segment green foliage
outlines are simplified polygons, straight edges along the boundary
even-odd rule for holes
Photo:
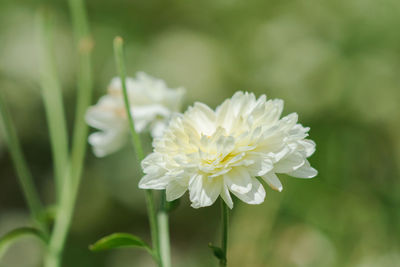
[[[154,254],[151,248],[143,240],[136,236],[131,234],[125,233],[115,233],[104,237],[89,247],[91,251],[95,251],[95,252],[113,249],[126,248],[140,248],[144,249],[150,253],[151,255],[155,255]]]
[[[224,254],[224,250],[223,252],[222,248],[212,245],[212,243],[209,243],[208,247],[211,249],[215,257],[223,263],[226,263],[226,259]]]

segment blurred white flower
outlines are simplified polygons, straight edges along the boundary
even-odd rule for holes
[[[265,197],[265,191],[261,183],[256,177],[261,177],[269,186],[278,191],[282,191],[282,185],[275,173],[282,173],[301,178],[311,178],[317,175],[317,171],[311,167],[306,158],[313,154],[315,150],[315,143],[311,140],[306,139],[309,129],[297,123],[298,117],[296,112],[280,119],[283,107],[283,100],[266,100],[265,94],[256,100],[255,94],[249,93],[237,92],[232,98],[227,100],[214,111],[204,104],[196,103],[183,114],[179,114],[173,117],[163,136],[153,141],[154,151],[143,160],[142,165],[145,174],[138,186],[143,189],[166,189],[167,200],[171,201],[180,197],[188,190],[193,207],[198,208],[212,205],[220,195],[231,209],[233,204],[230,192],[248,204],[259,204],[263,202]]]
[[[168,88],[164,81],[159,79],[154,78],[142,72],[138,72],[136,78],[127,78],[126,83],[130,105],[130,109],[135,123],[135,131],[140,132],[149,131],[153,137],[161,136],[171,116],[175,112],[179,112],[182,102],[185,90],[182,88],[172,89]],[[121,80],[117,77],[112,79],[108,89],[108,94],[100,98],[97,104],[89,108],[86,114],[86,120],[89,125],[101,131],[93,133],[89,137],[89,143],[93,146],[93,150],[96,156],[101,157],[105,156],[116,151],[124,145],[129,135],[129,126],[124,104]]]

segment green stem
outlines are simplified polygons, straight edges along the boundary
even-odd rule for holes
[[[159,229],[160,247],[160,257],[162,261],[164,267],[171,267],[171,259],[170,244],[169,227],[169,223],[168,212],[166,209],[166,198],[165,191],[162,191],[161,200],[161,208],[157,215]]]
[[[0,259],[8,248],[10,246],[15,242],[20,239],[24,237],[31,236],[35,237],[42,241],[45,245],[47,242],[47,235],[41,231],[37,229],[29,227],[23,227],[11,231],[6,234],[0,238]]]
[[[123,43],[123,39],[120,37],[116,37],[114,40],[114,48],[115,58],[122,86],[124,102],[129,124],[132,140],[138,161],[141,162],[144,158],[144,154],[141,143],[140,138],[135,129],[135,125],[130,107],[129,99],[126,84],[126,73],[124,61]],[[159,266],[164,266],[160,258],[160,253],[159,238],[156,213],[154,205],[153,194],[151,190],[146,190],[145,193],[147,208],[149,219],[151,233],[153,250],[156,256],[159,260]]]
[[[152,244],[152,248],[154,252],[155,258],[157,262],[160,267],[164,267],[160,254],[159,235],[157,221],[157,216],[155,208],[154,201],[153,191],[151,190],[145,190],[145,195],[147,210],[150,228]]]
[[[229,209],[223,200],[221,198],[221,215],[222,229],[221,244],[221,248],[223,252],[224,257],[220,260],[220,266],[227,266],[227,254],[228,238],[229,218]]]
[[[78,92],[77,97],[77,107],[76,114],[73,137],[73,141],[70,164],[63,185],[54,227],[45,261],[45,267],[57,267],[61,266],[62,251],[63,251],[73,215],[76,200],[80,183],[86,149],[88,130],[84,117],[87,109],[91,101],[92,90],[91,53],[93,44],[89,34],[87,19],[83,0],[69,0],[75,35],[77,42],[79,57],[79,62],[78,81],[77,88]]]
[[[118,70],[121,81],[125,108],[127,112],[127,115],[131,134],[132,140],[138,161],[141,162],[144,158],[144,154],[139,136],[135,129],[135,122],[134,122],[130,106],[128,93],[126,85],[126,71],[124,62],[123,39],[120,37],[116,37],[114,40],[114,48],[115,58],[117,65]]]
[[[61,86],[56,71],[53,42],[52,28],[53,22],[50,17],[50,14],[44,10],[39,15],[39,27],[42,51],[42,66],[40,83],[42,88],[42,94],[46,112],[50,135],[52,151],[54,161],[56,194],[58,198],[62,190],[63,180],[68,164],[68,143],[67,130],[63,104]]]
[[[35,187],[32,176],[25,159],[10,115],[2,94],[0,92],[0,115],[5,138],[7,144],[11,155],[14,166],[16,170],[17,174],[24,196],[33,218],[42,231],[47,232],[47,226],[45,221],[44,210],[38,194]]]

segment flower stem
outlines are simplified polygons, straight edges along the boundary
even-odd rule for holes
[[[116,37],[114,40],[114,48],[115,58],[123,90],[123,94],[125,107],[127,114],[132,140],[138,161],[142,161],[144,158],[144,154],[139,136],[135,129],[135,125],[132,114],[130,106],[128,93],[126,85],[126,71],[124,61],[123,39],[120,37]]]
[[[49,130],[54,164],[55,182],[56,196],[59,197],[62,190],[63,180],[65,177],[66,169],[68,165],[68,143],[67,130],[63,104],[61,86],[56,72],[53,42],[52,37],[53,37],[52,30],[53,21],[50,13],[46,10],[42,10],[39,14],[38,18],[39,20],[39,38],[41,41],[42,53],[42,63],[40,84],[42,89],[42,95],[45,107]]]
[[[9,148],[13,163],[17,173],[17,176],[21,185],[24,196],[31,213],[31,215],[42,231],[43,230],[47,234],[47,226],[45,222],[44,210],[38,194],[34,185],[33,179],[23,154],[19,140],[8,109],[1,93],[0,94],[0,116],[2,124],[1,125],[4,130],[4,134],[8,148]]]
[[[164,267],[162,260],[160,256],[159,234],[157,222],[157,217],[155,209],[153,191],[151,190],[145,190],[145,196],[147,208],[147,211],[149,219],[150,229],[153,249],[156,261],[160,267]]]
[[[137,134],[130,106],[127,88],[126,85],[126,71],[124,62],[123,39],[120,37],[116,37],[114,40],[114,48],[115,58],[122,86],[124,102],[129,124],[132,140],[138,161],[141,162],[144,158],[144,154],[139,135]],[[160,267],[164,267],[160,254],[159,232],[158,230],[156,210],[155,211],[153,192],[150,190],[145,190],[145,195],[151,233],[152,243],[153,249],[157,259]]]
[[[78,50],[79,58],[79,66],[77,88],[77,105],[70,162],[63,180],[63,184],[53,230],[44,264],[45,267],[57,267],[61,266],[62,253],[64,248],[73,215],[76,199],[78,193],[85,154],[88,129],[84,119],[85,112],[90,104],[92,92],[91,55],[93,45],[89,33],[85,9],[83,0],[70,0],[69,2]]]
[[[169,223],[168,212],[166,209],[166,195],[165,191],[161,191],[161,207],[157,215],[159,229],[160,241],[160,256],[164,267],[171,267],[171,259],[170,244],[169,227]]]
[[[222,229],[221,244],[221,248],[223,252],[224,257],[220,260],[220,266],[227,266],[227,254],[228,238],[229,218],[229,209],[223,200],[221,198],[221,215]]]

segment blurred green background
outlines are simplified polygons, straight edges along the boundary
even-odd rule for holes
[[[214,107],[238,90],[246,90],[285,100],[285,113],[298,112],[301,123],[311,127],[310,137],[317,142],[317,150],[311,159],[312,165],[320,171],[318,177],[309,181],[283,177],[284,190],[280,194],[268,188],[266,201],[262,205],[252,206],[237,202],[232,213],[229,258],[230,266],[317,267],[385,267],[400,266],[400,110],[400,0],[269,1],[255,0],[206,0],[200,1],[178,0],[159,1],[153,0],[87,0],[87,7],[95,48],[93,53],[95,88],[93,103],[104,93],[111,78],[116,75],[113,57],[112,40],[117,34],[125,38],[128,74],[132,76],[139,70],[166,80],[171,87],[183,86],[187,89],[186,106],[200,100]],[[38,83],[39,50],[35,24],[36,11],[45,3],[55,14],[55,39],[59,73],[62,81],[70,131],[75,107],[76,62],[67,1],[52,1],[2,0],[0,4],[0,89],[5,95],[43,201],[53,203],[52,160],[46,121]],[[132,148],[128,148],[100,160],[88,151],[82,184],[65,256],[65,266],[92,267],[153,266],[151,258],[142,251],[123,250],[92,254],[87,248],[89,244],[108,233],[128,231],[150,239],[143,194],[136,186],[140,177]],[[197,210],[190,208],[186,194],[180,207],[171,214],[173,266],[191,267],[216,266],[217,262],[207,247],[208,242],[219,242],[219,205]],[[29,222],[28,212],[12,166],[10,156],[0,135],[0,234]],[[40,266],[42,252],[39,242],[27,240],[14,245],[1,261],[0,266],[13,267]],[[150,150],[149,137],[143,136]]]

